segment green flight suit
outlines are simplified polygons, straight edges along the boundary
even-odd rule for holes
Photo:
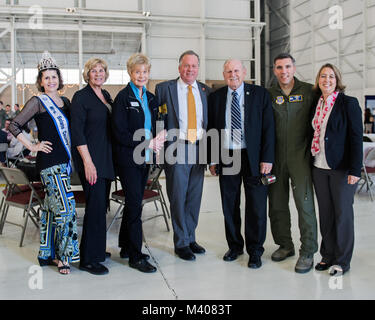
[[[275,161],[272,172],[276,177],[276,182],[269,187],[269,214],[272,233],[275,243],[287,249],[294,248],[291,235],[291,222],[289,206],[289,179],[291,183],[295,203],[298,213],[298,220],[301,244],[300,255],[312,255],[318,250],[317,237],[317,223],[314,202],[311,173],[311,156],[310,149],[311,145],[310,134],[311,126],[310,113],[312,102],[312,85],[295,79],[294,86],[289,96],[285,95],[278,83],[269,90],[272,100],[275,122],[276,133],[275,154]]]

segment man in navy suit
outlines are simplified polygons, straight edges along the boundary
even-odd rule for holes
[[[168,114],[165,118],[165,127],[168,131],[166,146],[165,163],[165,168],[167,192],[170,204],[172,223],[174,234],[174,241],[175,253],[183,260],[195,260],[195,254],[203,254],[206,250],[195,241],[195,232],[198,222],[203,187],[204,171],[206,164],[199,160],[199,151],[202,139],[207,126],[207,96],[210,88],[196,80],[199,70],[199,57],[194,51],[190,50],[183,53],[179,59],[179,78],[158,84],[155,89],[155,94],[158,100],[159,106],[165,106]],[[189,131],[189,94],[194,105],[194,129]],[[189,132],[194,132],[194,138],[189,137]],[[167,151],[174,149],[173,155]]]
[[[259,86],[243,83],[247,72],[242,62],[238,60],[231,59],[226,61],[224,65],[223,75],[227,86],[219,89],[209,96],[209,112],[208,135],[210,136],[210,129],[219,130],[219,163],[215,164],[210,150],[218,146],[209,147],[210,172],[214,175],[219,174],[219,179],[223,211],[225,220],[225,231],[229,249],[222,259],[226,261],[233,261],[243,253],[244,242],[241,232],[241,214],[240,209],[241,185],[243,181],[246,199],[245,210],[245,239],[246,249],[250,257],[248,267],[253,268],[258,268],[262,265],[261,258],[264,251],[263,245],[265,240],[267,216],[266,211],[267,194],[268,188],[260,182],[261,175],[270,173],[274,159],[274,143],[275,137],[274,120],[271,101],[267,90]],[[228,171],[228,164],[223,155],[227,154],[233,159],[232,168],[239,166],[239,170]]]

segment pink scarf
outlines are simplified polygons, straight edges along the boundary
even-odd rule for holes
[[[325,118],[327,114],[332,108],[334,104],[339,93],[340,92],[336,91],[329,96],[325,102],[324,104],[324,101],[323,96],[320,98],[318,103],[313,121],[314,129],[315,127],[314,135],[311,147],[311,152],[313,156],[314,156],[320,152],[319,138],[320,138],[321,127]]]

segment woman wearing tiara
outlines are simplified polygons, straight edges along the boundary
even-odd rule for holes
[[[71,152],[69,122],[69,112],[70,101],[66,98],[59,95],[58,90],[64,87],[60,71],[54,59],[45,51],[38,66],[38,73],[36,85],[42,95],[32,97],[25,105],[21,112],[14,118],[9,127],[10,132],[28,149],[32,152],[37,152],[36,167],[39,172],[46,194],[40,220],[40,247],[38,259],[41,266],[50,265],[57,265],[60,274],[70,274],[70,263],[79,261],[79,252],[75,202],[70,184],[71,162]],[[35,144],[31,143],[22,133],[22,128],[30,119],[35,119],[38,130],[38,136],[39,142]]]

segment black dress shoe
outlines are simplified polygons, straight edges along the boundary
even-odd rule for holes
[[[152,273],[156,272],[157,269],[147,261],[145,259],[141,259],[135,262],[130,262],[129,260],[129,266],[142,272],[147,273]]]
[[[109,270],[106,267],[99,263],[95,262],[91,263],[85,264],[80,264],[79,269],[90,273],[96,275],[101,275],[108,274]]]
[[[328,270],[331,266],[332,265],[327,263],[321,262],[320,261],[317,265],[316,263],[315,270],[319,271],[323,271]]]
[[[206,251],[203,247],[198,244],[196,243],[198,242],[191,242],[189,246],[192,252],[198,254],[204,254]]]
[[[259,256],[250,256],[249,262],[248,263],[248,267],[251,268],[255,269],[260,268],[262,264],[261,259]]]
[[[196,258],[191,249],[189,248],[191,247],[183,247],[181,248],[175,248],[175,252],[180,258],[184,260],[191,261],[195,260]]]
[[[240,250],[229,249],[225,254],[223,258],[224,261],[233,261],[237,259],[239,255],[241,255],[243,254],[243,250],[238,251]]]
[[[124,259],[128,259],[129,257],[129,256],[128,252],[124,249],[122,248],[120,252],[120,257]],[[141,257],[146,260],[148,261],[150,258],[151,257],[147,254],[143,254],[143,252]]]

